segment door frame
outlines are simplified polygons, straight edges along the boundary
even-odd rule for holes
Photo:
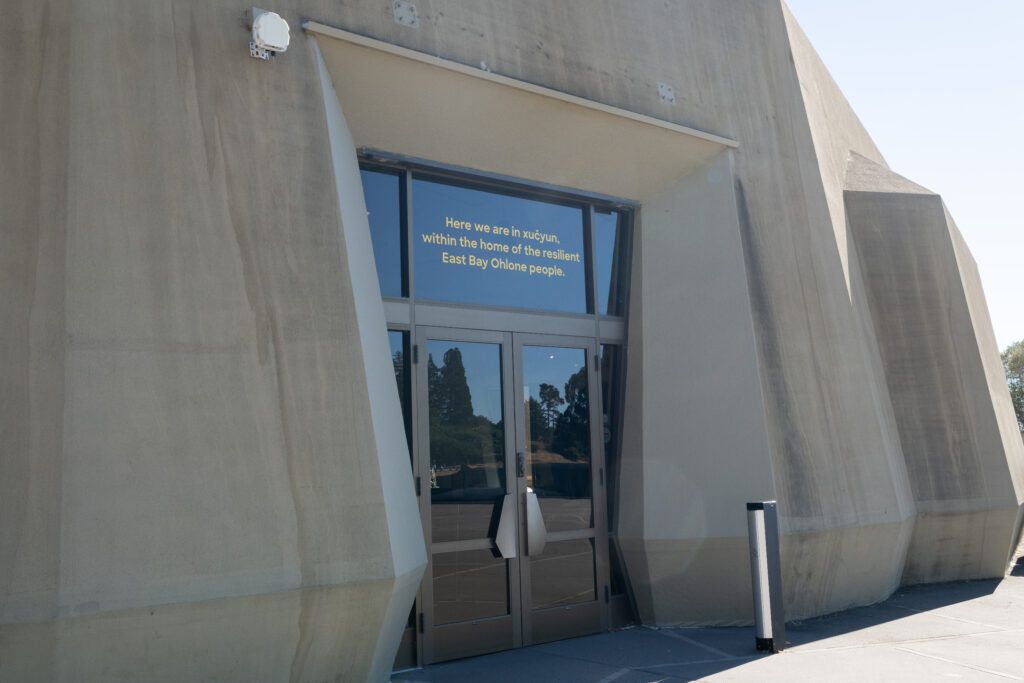
[[[520,567],[520,606],[524,646],[532,645],[595,632],[590,625],[597,621],[600,631],[608,631],[610,620],[605,593],[609,584],[608,533],[605,493],[605,470],[600,399],[600,361],[597,350],[598,342],[595,338],[513,332],[514,370],[519,372],[514,385],[516,415],[515,422],[515,442],[517,453],[528,448],[525,437],[525,400],[523,378],[523,346],[534,346],[583,349],[587,368],[589,433],[591,457],[591,528],[547,532],[547,543],[591,538],[594,550],[594,577],[595,599],[567,606],[558,606],[537,610],[532,608],[532,582],[525,534],[520,534],[520,564],[527,567]],[[519,485],[519,529],[526,528],[525,494],[527,489],[525,478],[516,478]]]
[[[421,650],[424,664],[489,652],[522,647],[521,611],[518,607],[513,592],[520,580],[518,562],[507,562],[509,615],[434,626],[434,555],[438,552],[456,552],[460,550],[483,550],[493,548],[487,539],[478,539],[433,543],[430,485],[429,397],[427,375],[427,340],[498,344],[500,353],[503,420],[506,424],[504,435],[505,494],[515,494],[516,480],[508,474],[515,471],[514,454],[514,431],[507,428],[508,416],[514,416],[513,398],[507,388],[512,380],[511,332],[426,326],[420,325],[411,330],[413,343],[418,347],[414,352],[415,400],[418,406],[414,435],[419,456],[415,464],[417,478],[421,481],[419,503],[428,562],[420,588]]]
[[[420,514],[427,551],[427,566],[419,593],[419,650],[424,664],[520,647],[606,630],[610,627],[608,535],[604,451],[601,429],[599,340],[592,336],[573,336],[418,325],[409,329],[413,355],[413,428],[415,473],[418,483]],[[506,560],[509,615],[434,626],[434,553],[490,549],[494,544],[490,538],[433,543],[430,487],[429,402],[427,375],[427,340],[499,344],[505,455],[505,491],[516,503],[516,557]],[[586,356],[588,388],[589,433],[591,448],[591,489],[592,525],[589,529],[549,532],[548,542],[593,538],[595,600],[538,610],[532,610],[526,534],[522,533],[526,523],[526,478],[515,476],[517,453],[526,450],[522,346],[544,346],[582,349]]]

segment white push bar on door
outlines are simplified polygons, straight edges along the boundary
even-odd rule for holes
[[[509,559],[517,557],[516,546],[516,514],[514,494],[506,494],[503,498],[499,521],[494,540],[496,546],[504,559]]]
[[[542,554],[546,542],[546,529],[536,494],[529,490],[525,495],[527,547],[527,554],[532,556]]]

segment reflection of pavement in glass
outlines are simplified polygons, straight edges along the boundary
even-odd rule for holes
[[[436,543],[449,541],[487,538],[490,528],[495,506],[502,498],[495,496],[495,502],[477,503],[458,503],[436,502],[431,506],[432,542]],[[550,532],[554,531],[583,529],[592,527],[592,508],[590,499],[552,498],[538,497],[546,529]]]
[[[494,558],[489,550],[474,550],[433,555],[434,624],[442,624],[509,614],[507,561]]]
[[[433,543],[460,540],[482,539],[487,537],[496,500],[501,500],[496,495],[491,501],[476,503],[433,503],[431,507],[432,539]]]
[[[533,609],[567,605],[596,599],[593,544],[591,539],[577,539],[546,544],[543,555],[530,557],[531,600]]]
[[[493,557],[489,550],[476,550],[433,555],[434,621],[436,625],[509,614],[507,565],[505,560]],[[589,538],[548,543],[543,554],[530,559],[532,609],[540,609],[596,600],[593,545]]]
[[[588,528],[592,526],[592,508],[589,496],[585,498],[544,497],[539,491],[538,499],[546,528],[548,532]]]

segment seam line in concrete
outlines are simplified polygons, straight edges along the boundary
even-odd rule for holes
[[[991,624],[962,618],[943,614],[932,610],[920,610],[905,606],[895,605],[896,608],[919,614],[928,614],[946,619],[974,625],[982,626],[993,629],[1000,629],[1001,627]]]
[[[660,635],[677,639],[719,656],[725,659],[737,658],[737,657],[718,649],[672,631],[664,630],[653,631]]]
[[[983,635],[1004,634],[1010,632],[1004,629],[988,631],[980,631],[971,633],[955,634],[896,640],[830,647],[804,648],[798,649],[792,648],[787,651],[796,654],[825,652],[830,651],[840,651],[885,646],[894,646],[918,643],[936,642],[941,641]]]
[[[627,668],[623,668],[597,681],[597,683],[609,683],[631,672],[632,670]]]
[[[997,676],[1014,680],[1024,680],[1020,677],[1015,675],[1002,672],[972,665],[933,655],[918,652],[908,648],[896,647],[895,649],[904,652],[954,665],[963,667]]]
[[[736,662],[744,660],[758,659],[768,656],[765,654],[755,654],[757,655],[735,656],[731,656],[728,658],[720,658],[697,660],[687,660],[657,664],[648,665],[644,668],[637,668],[638,671],[643,671],[660,675],[664,675],[663,673],[655,670],[660,668],[693,665],[732,662]]]

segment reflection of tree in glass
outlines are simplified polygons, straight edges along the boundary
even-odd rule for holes
[[[428,355],[428,385],[431,462],[440,466],[493,464],[495,454],[503,451],[502,422],[495,424],[484,416],[474,415],[472,400],[460,349],[453,347],[445,351],[440,368],[436,365],[432,355]]]
[[[392,358],[395,377],[399,392],[400,399],[404,406],[404,356],[402,351],[399,350],[394,352]]]
[[[571,376],[565,386],[565,398],[566,408],[557,418],[551,441],[551,450],[572,461],[589,460],[589,425],[587,379],[586,366]]]
[[[539,401],[532,394],[527,398],[526,413],[528,417],[527,430],[527,439],[530,443],[530,451],[536,453],[542,449],[548,450],[546,445],[550,443],[557,421],[561,414],[559,406],[565,403],[557,387],[546,383],[540,383],[538,389]]]
[[[584,461],[589,459],[589,427],[587,374],[585,366],[569,378],[565,386],[565,398],[556,386],[545,383],[539,383],[536,399],[532,394],[527,400],[526,413],[528,417],[527,434],[531,452],[543,454],[547,453],[549,462],[552,454],[570,461]]]
[[[450,348],[444,352],[442,367],[436,370],[434,384],[429,386],[432,401],[436,401],[439,418],[442,424],[451,425],[465,423],[473,417],[472,401],[461,353],[458,348]],[[428,364],[428,376],[431,370]],[[434,362],[431,357],[428,362]]]
[[[532,395],[527,399],[526,412],[527,417],[526,432],[526,437],[530,445],[531,452],[537,452],[545,430],[545,425],[541,410],[540,404]]]
[[[540,399],[539,406],[544,438],[549,439],[561,414],[559,406],[566,402],[561,396],[559,391],[556,387],[546,383],[539,384],[539,395]]]

